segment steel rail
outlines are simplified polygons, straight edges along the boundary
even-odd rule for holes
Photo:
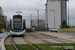
[[[58,40],[61,42],[63,41],[59,40],[60,39],[60,38],[49,35],[45,34],[39,33],[40,34],[52,37],[54,37],[53,40],[55,37],[55,40]],[[67,40],[66,39],[62,39],[62,40],[66,40],[67,41],[70,42],[75,42],[73,41]],[[65,43],[69,44],[66,42],[65,42]],[[57,38],[58,38],[59,39],[57,39]]]
[[[29,35],[31,35],[47,43],[49,43],[59,47],[59,46],[64,49],[67,50],[71,50],[67,48],[56,44],[45,40],[46,39],[43,39],[35,35],[31,34]]]
[[[57,40],[57,37],[55,37],[45,34],[39,33],[39,34],[51,37],[54,37],[50,39],[52,39],[63,43],[67,43],[67,44],[69,43],[62,41],[59,37]],[[70,42],[69,40],[68,42]],[[66,41],[67,41],[67,40],[66,39]]]
[[[39,49],[30,43],[23,37],[24,41],[31,46],[37,50],[39,50]]]
[[[16,45],[14,41],[13,36],[11,40],[13,45],[16,50],[19,50]]]

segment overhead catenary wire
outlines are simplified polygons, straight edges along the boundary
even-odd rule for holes
[[[18,0],[16,0],[17,2],[17,6],[19,12],[19,5]]]
[[[40,1],[37,6],[31,14],[33,14],[35,12],[42,1],[43,0],[40,0]],[[15,1],[17,1],[17,6],[19,12],[19,9],[20,11],[19,6],[18,0]]]
[[[42,1],[43,0],[40,0],[39,4],[37,6],[31,14],[33,14],[35,12]]]
[[[18,14],[22,13],[20,10],[18,0],[16,0],[17,2],[18,11],[15,13],[20,13]]]

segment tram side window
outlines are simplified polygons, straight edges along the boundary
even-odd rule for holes
[[[11,20],[10,20],[10,30],[12,30],[12,26],[11,28],[12,24],[11,22],[13,21]]]
[[[23,30],[26,29],[25,19],[24,21],[23,19]]]

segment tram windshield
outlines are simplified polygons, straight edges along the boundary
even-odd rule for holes
[[[16,30],[21,30],[22,26],[22,16],[20,15],[17,15],[13,16],[13,29]]]

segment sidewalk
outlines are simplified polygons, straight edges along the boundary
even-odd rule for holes
[[[75,41],[75,36],[64,34],[52,32],[42,32],[40,33],[46,34],[52,36],[59,38],[66,39],[66,40]]]

